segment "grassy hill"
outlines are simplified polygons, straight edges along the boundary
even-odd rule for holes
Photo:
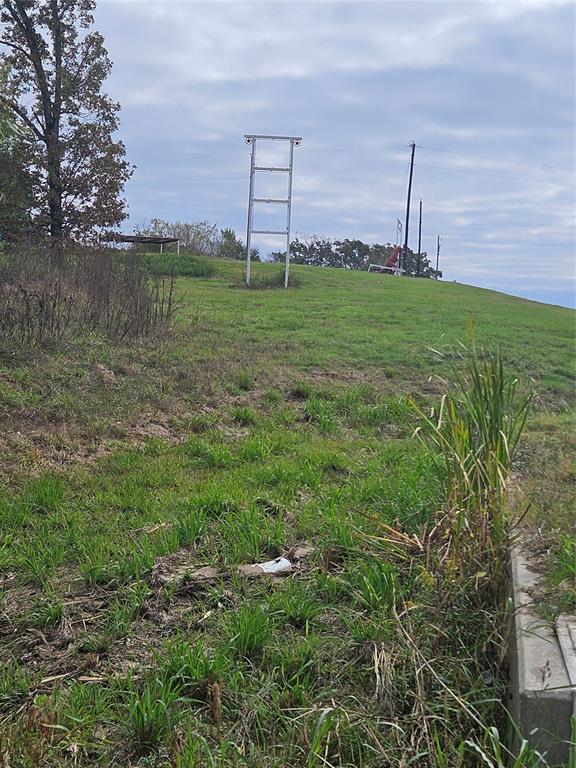
[[[178,279],[180,309],[173,333],[136,344],[115,344],[96,336],[72,340],[56,348],[6,354],[0,366],[0,404],[3,493],[0,497],[0,587],[3,597],[0,631],[0,704],[4,728],[0,748],[11,766],[70,765],[313,767],[318,766],[474,766],[480,753],[465,744],[467,738],[489,750],[486,726],[497,725],[503,738],[505,673],[500,664],[501,596],[494,592],[495,574],[468,575],[460,563],[449,580],[439,565],[443,543],[427,539],[446,500],[430,454],[412,435],[418,419],[406,395],[425,405],[437,401],[446,386],[441,380],[472,322],[477,343],[500,348],[524,391],[535,390],[535,409],[517,462],[513,506],[547,529],[555,555],[550,562],[550,585],[564,581],[570,562],[569,508],[573,492],[571,419],[574,391],[573,312],[457,284],[309,268],[293,268],[296,287],[244,289],[241,263],[217,261],[215,276]],[[236,569],[283,555],[292,560],[292,575],[272,580]],[[274,283],[277,265],[256,265],[256,284]],[[391,550],[382,539],[382,524],[397,538]],[[572,597],[561,592],[558,608]]]
[[[293,268],[293,275],[301,287],[287,290],[246,290],[241,287],[242,263],[217,261],[218,273],[211,279],[180,279],[181,306],[174,334],[137,345],[113,345],[97,337],[85,338],[49,351],[11,352],[0,359],[0,414],[4,428],[3,460],[9,461],[11,453],[29,469],[37,460],[57,463],[67,457],[50,456],[51,450],[67,449],[59,444],[78,441],[82,454],[101,449],[102,442],[119,435],[151,411],[164,420],[226,398],[234,377],[248,371],[255,389],[287,385],[295,379],[306,378],[327,382],[367,381],[390,395],[439,390],[428,378],[448,370],[431,348],[442,350],[466,339],[467,324],[472,319],[477,342],[489,346],[499,345],[525,386],[536,389],[540,404],[557,412],[574,398],[573,311],[453,283],[396,280],[391,277],[329,269]],[[277,265],[257,265],[255,277],[269,279],[280,271]],[[114,381],[107,380],[99,365],[113,371]],[[26,444],[26,435],[39,438]]]

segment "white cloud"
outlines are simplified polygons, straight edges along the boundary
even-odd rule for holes
[[[213,2],[209,3],[142,0],[138,2],[101,3],[101,13],[120,15],[126,19],[126,27],[150,37],[150,44],[134,52],[136,60],[142,59],[177,78],[180,83],[234,81],[288,77],[295,78],[318,76],[330,72],[373,72],[405,68],[416,69],[447,65],[458,60],[462,53],[473,44],[486,23],[505,23],[539,5],[519,2],[490,3],[482,2],[415,3],[407,2],[350,2],[346,3],[312,2]]]
[[[409,140],[417,140],[411,244],[415,243],[417,199],[424,199],[424,249],[432,252],[437,232],[444,236],[442,258],[449,279],[472,280],[510,291],[521,280],[532,296],[560,290],[574,274],[572,190],[563,185],[573,184],[574,97],[566,64],[573,59],[573,5],[553,0],[476,1],[366,2],[173,2],[145,0],[99,2],[96,19],[115,63],[109,90],[123,105],[123,137],[139,168],[127,190],[135,217],[207,218],[235,227],[243,238],[245,229],[248,151],[241,136],[247,131],[302,133],[305,141],[295,156],[294,230],[383,242],[394,240],[396,216],[404,218]],[[548,258],[553,252],[556,265],[552,273]],[[263,240],[261,246],[279,247]]]
[[[471,2],[303,2],[180,2],[172,0],[140,0],[136,2],[101,3],[105,13],[111,6],[132,25],[150,35],[150,44],[136,54],[166,70],[185,82],[209,82],[316,76],[331,72],[373,72],[403,68],[420,69],[457,63],[462,66],[462,55],[473,46],[488,25],[519,25],[544,8],[569,4],[562,0]],[[532,77],[544,76],[537,68],[528,70],[525,66],[519,69]],[[517,63],[500,59],[497,65],[515,68]],[[533,34],[546,35],[546,29],[534,29]],[[484,66],[495,64],[488,59]]]

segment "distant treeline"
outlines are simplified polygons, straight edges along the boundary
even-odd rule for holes
[[[314,235],[293,240],[290,245],[290,256],[293,263],[315,266],[362,270],[368,270],[370,264],[385,265],[392,253],[394,247],[391,243],[381,244],[369,244],[357,239],[336,240]],[[183,222],[170,222],[160,219],[153,219],[135,228],[137,234],[162,236],[178,238],[182,249],[198,255],[211,256],[241,260],[245,258],[245,245],[231,228],[221,228],[205,220],[191,223]],[[435,277],[435,272],[425,251],[419,255],[408,248],[406,263],[407,274],[418,274],[423,277]],[[252,249],[251,253],[253,261],[268,260],[280,262],[285,261],[285,252],[277,251],[261,257],[259,249]]]
[[[350,239],[338,240],[311,236],[292,241],[290,245],[290,256],[293,263],[312,266],[331,267],[360,270],[367,270],[371,264],[380,265],[385,265],[395,246],[390,244],[369,244],[357,239]],[[423,277],[434,277],[436,273],[429,260],[426,251],[419,255],[408,248],[406,263],[406,270],[408,274],[419,275]],[[286,252],[274,252],[270,255],[273,261],[284,261]]]

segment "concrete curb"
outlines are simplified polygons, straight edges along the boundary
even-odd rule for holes
[[[530,592],[538,580],[538,575],[529,569],[529,561],[519,542],[515,542],[510,549],[511,586],[514,612],[512,618],[510,650],[511,703],[510,712],[523,737],[527,739],[530,745],[542,753],[550,766],[564,766],[568,764],[571,734],[570,721],[574,711],[576,691],[571,683],[560,645],[553,627],[537,615]]]

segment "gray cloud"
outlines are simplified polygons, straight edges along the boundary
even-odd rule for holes
[[[424,200],[424,248],[432,252],[437,232],[445,239],[442,254],[446,277],[565,303],[573,302],[574,250],[574,56],[572,4],[550,0],[502,2],[266,2],[101,2],[96,17],[115,64],[108,90],[123,104],[121,134],[138,169],[127,188],[133,222],[157,215],[181,219],[207,218],[235,228],[241,236],[245,230],[248,154],[242,135],[248,131],[300,133],[305,140],[296,153],[294,225],[296,231],[380,241],[394,240],[396,216],[403,218],[409,143],[413,138],[419,145],[416,156],[413,222],[419,197]],[[263,239],[263,248],[279,245]]]

